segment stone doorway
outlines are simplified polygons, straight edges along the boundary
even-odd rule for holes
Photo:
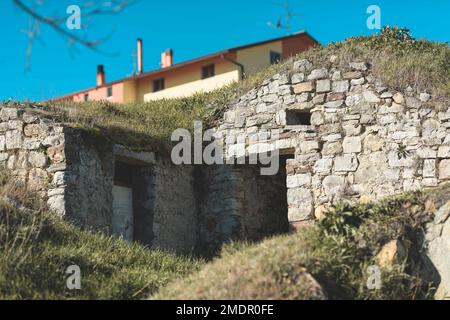
[[[117,236],[131,242],[136,241],[147,245],[151,245],[153,237],[153,212],[151,209],[149,200],[152,196],[151,183],[148,182],[152,180],[152,171],[150,167],[132,160],[119,158],[115,160],[114,169],[114,181],[112,191],[112,233]]]
[[[293,155],[280,155],[279,171],[276,175],[270,176],[261,175],[259,165],[240,165],[235,167],[239,172],[236,176],[236,201],[239,207],[240,215],[240,228],[242,237],[247,240],[258,241],[270,236],[289,232],[287,193],[287,188],[286,181],[287,177],[286,170],[286,164],[287,160],[294,157]]]

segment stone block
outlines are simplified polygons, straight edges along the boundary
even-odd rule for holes
[[[50,159],[54,164],[64,162],[65,160],[65,154],[64,150],[65,146],[64,144],[60,144],[62,145],[52,146],[47,148],[47,154]]]
[[[298,175],[293,175],[287,176],[287,188],[307,187],[311,185],[311,176],[308,174],[296,174]]]
[[[357,170],[358,166],[358,160],[355,156],[351,155],[343,155],[345,156],[340,156],[335,158],[334,163],[334,170],[337,172],[353,172]]]
[[[328,79],[324,79],[326,80],[318,80],[316,83],[316,92],[319,93],[329,92],[331,89],[331,81]]]
[[[426,178],[435,178],[436,176],[436,160],[432,159],[427,159],[429,160],[424,160],[423,173],[423,177]]]
[[[308,77],[309,80],[314,80],[327,78],[328,74],[328,70],[325,68],[319,68],[321,69],[316,69],[312,70],[310,75]]]
[[[350,137],[345,137],[343,141],[343,149],[344,153],[357,153],[361,152],[362,148],[361,143],[361,137],[357,136],[348,136]]]
[[[299,83],[299,84],[293,86],[293,90],[295,94],[299,94],[307,92],[311,92],[315,90],[314,82],[310,82]]]
[[[343,93],[348,92],[349,88],[349,81],[347,80],[342,80],[338,81],[333,81],[333,87],[332,91],[336,93]]]
[[[449,180],[450,178],[450,159],[444,159],[446,160],[441,160],[439,164],[439,179],[444,180]]]
[[[331,158],[325,158],[317,161],[314,166],[314,173],[319,174],[329,174],[331,171],[333,163],[333,159]]]
[[[22,148],[23,138],[21,130],[9,130],[11,131],[7,131],[5,137],[5,141],[6,149],[10,150]]]
[[[440,146],[438,150],[437,157],[440,158],[450,158],[450,146]],[[1,142],[0,145],[1,147]]]
[[[305,79],[305,75],[302,73],[296,73],[294,74],[293,74],[291,78],[291,82],[293,85],[303,82]]]
[[[42,168],[46,166],[48,157],[44,154],[45,153],[34,151],[29,152],[28,161],[32,167],[38,168]]]
[[[325,194],[329,197],[333,197],[342,193],[345,189],[346,185],[345,178],[341,176],[339,176],[331,175],[324,178],[323,182],[323,186]]]

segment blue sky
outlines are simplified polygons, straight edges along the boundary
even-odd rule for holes
[[[95,85],[95,73],[97,64],[105,64],[107,82],[130,75],[133,69],[133,51],[136,45],[136,37],[144,38],[144,65],[146,71],[158,68],[161,52],[168,48],[174,48],[175,63],[227,48],[285,35],[285,31],[276,30],[267,26],[268,21],[275,22],[284,10],[275,4],[285,0],[229,0],[225,1],[207,0],[141,0],[118,15],[100,16],[94,19],[87,30],[74,31],[79,35],[87,35],[93,38],[100,38],[113,32],[111,38],[100,47],[108,56],[76,45],[76,51],[68,48],[66,40],[49,28],[43,27],[38,41],[34,43],[29,70],[25,70],[27,38],[23,31],[29,25],[29,18],[12,4],[12,0],[0,0],[1,25],[0,70],[0,100],[9,99],[37,101],[83,89]],[[342,40],[350,36],[374,33],[366,27],[367,7],[373,4],[380,6],[381,10],[382,25],[392,25],[405,26],[411,29],[415,37],[438,41],[450,41],[450,0],[421,1],[417,0],[325,0],[319,1],[291,0],[292,11],[301,14],[292,21],[292,31],[306,30],[322,44]],[[45,0],[43,12],[64,15],[68,5],[84,2],[73,0]]]

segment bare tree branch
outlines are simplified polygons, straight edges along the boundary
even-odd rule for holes
[[[74,49],[74,44],[79,44],[91,50],[107,55],[112,55],[101,51],[98,47],[112,37],[113,32],[102,38],[93,39],[70,32],[65,25],[68,17],[63,15],[59,16],[56,14],[49,16],[42,14],[36,9],[22,0],[12,0],[13,4],[29,16],[31,20],[29,30],[22,30],[27,36],[28,40],[26,70],[30,65],[30,59],[34,40],[39,39],[41,26],[45,25],[49,27],[57,33],[67,39],[68,47]],[[84,21],[99,15],[113,15],[119,13],[129,6],[140,0],[103,0],[101,1],[88,1],[82,4],[82,16]],[[43,5],[44,0],[39,0],[33,4]]]

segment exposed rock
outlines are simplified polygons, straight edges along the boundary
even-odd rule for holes
[[[295,61],[293,65],[293,69],[297,71],[304,72],[310,70],[312,67],[312,63],[305,59],[297,61]]]
[[[399,156],[398,152],[392,151],[388,154],[389,165],[391,168],[404,167],[410,167],[414,165],[414,159],[410,156],[402,157],[401,155]]]
[[[326,142],[323,146],[322,154],[325,156],[334,155],[341,153],[343,149],[342,147],[342,143],[340,142]]]
[[[318,206],[315,210],[314,217],[315,215],[316,220],[321,220],[326,217],[327,208],[325,206],[321,205],[322,206]]]
[[[431,95],[425,92],[423,93],[421,93],[420,96],[420,100],[423,102],[427,102],[431,99]]]
[[[397,264],[402,263],[406,259],[408,254],[406,249],[404,245],[398,240],[393,240],[386,244],[385,244],[377,255],[376,258],[380,266],[384,268],[390,268]]]
[[[363,85],[366,81],[364,77],[362,77],[357,79],[353,79],[352,78],[351,83],[352,86]]]
[[[360,71],[364,71],[368,70],[368,67],[366,63],[364,62],[351,62],[349,65],[352,69]]]
[[[8,129],[13,130],[22,130],[23,126],[23,122],[20,120],[9,120],[8,123]]]
[[[309,80],[314,80],[326,78],[328,75],[328,70],[324,68],[320,68],[322,69],[316,69],[312,70],[311,74],[308,77]]]
[[[360,94],[353,94],[355,95],[350,95],[346,98],[345,103],[346,105],[350,107],[360,104],[362,101],[363,103],[363,96]]]
[[[335,101],[331,101],[324,104],[324,107],[327,108],[333,109],[338,108],[340,108],[344,103],[344,101],[342,100],[337,100]]]
[[[66,182],[66,176],[65,172],[55,172],[53,178],[52,184],[59,187],[60,186],[64,185]]]
[[[404,104],[405,102],[405,101],[404,97],[402,93],[396,92],[398,93],[394,94],[393,99],[396,102],[394,103],[400,104]]]
[[[437,290],[435,294],[435,299],[446,299],[450,298],[450,225],[450,201],[448,201],[438,209],[434,216],[434,220],[427,224],[426,233],[426,244],[427,250],[424,259],[424,268],[423,272],[426,278],[435,282],[437,286]]]

